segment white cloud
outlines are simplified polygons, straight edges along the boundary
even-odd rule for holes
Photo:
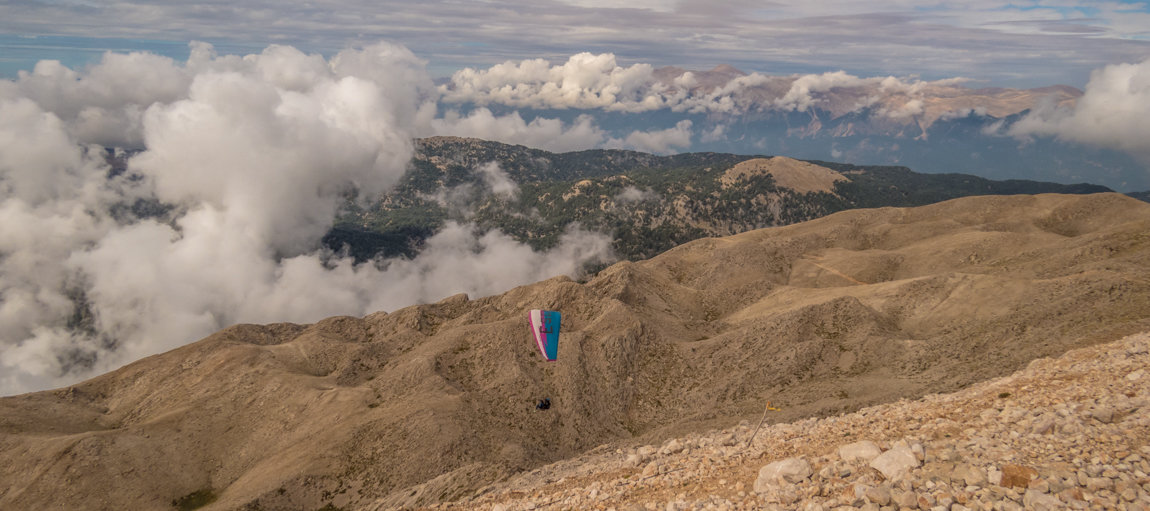
[[[725,133],[726,129],[725,125],[720,124],[713,127],[712,129],[704,131],[701,137],[701,141],[707,143],[720,141],[726,139]]]
[[[569,125],[558,119],[537,117],[528,122],[516,111],[503,116],[496,116],[487,108],[479,108],[464,116],[453,110],[447,111],[443,117],[430,121],[431,133],[438,135],[447,135],[479,138],[513,144],[518,144],[550,151],[561,152],[590,149],[601,146],[607,139],[606,133],[598,127],[591,116],[585,115],[579,117]]]
[[[894,119],[903,119],[912,118],[921,115],[924,111],[922,99],[914,99],[890,109],[885,109],[881,112],[888,117]]]
[[[154,103],[175,101],[185,94],[191,79],[189,72],[168,58],[145,53],[120,54],[107,52],[99,63],[83,74],[63,66],[60,62],[48,60],[39,62],[30,73],[22,71],[14,84],[21,95],[36,102],[39,107],[54,114],[66,122],[68,128],[80,142],[122,146],[140,146],[142,142],[140,119],[143,109]]]
[[[966,78],[953,78],[931,81],[890,76],[865,78],[838,71],[815,74],[779,76],[722,71],[656,71],[643,63],[621,68],[613,55],[581,53],[573,56],[564,64],[552,65],[542,59],[503,63],[484,70],[469,68],[455,73],[448,84],[439,87],[446,103],[495,104],[518,108],[588,109],[633,113],[667,110],[682,113],[734,116],[761,111],[804,111],[814,108],[828,110],[836,117],[880,104],[879,113],[897,121],[910,122],[924,111],[924,99],[937,93],[950,97],[975,93],[959,86]],[[489,122],[490,112],[481,109],[471,114]]]
[[[640,189],[634,186],[627,186],[612,199],[617,203],[624,204],[629,204],[658,199],[659,196],[652,189]]]
[[[618,148],[626,148],[659,154],[664,154],[672,152],[677,148],[684,148],[690,146],[692,133],[690,120],[681,120],[674,127],[662,130],[644,131],[634,131],[621,140],[613,139],[607,145]]]
[[[860,87],[877,84],[882,81],[878,79],[861,79],[841,71],[812,75],[801,75],[793,81],[789,90],[784,95],[773,102],[776,107],[785,110],[807,110],[819,103],[816,94],[829,91],[835,88]]]
[[[495,103],[518,107],[545,108],[598,108],[633,112],[649,110],[663,106],[653,75],[653,67],[647,64],[637,64],[627,67],[618,66],[614,55],[609,53],[602,54],[580,53],[570,57],[564,64],[553,66],[543,59],[525,60],[518,63],[508,61],[485,70],[466,68],[453,74],[450,85],[441,86],[440,90],[447,102],[472,102],[482,105]]]
[[[474,216],[476,207],[483,197],[489,195],[512,201],[517,200],[519,192],[519,187],[501,167],[497,161],[490,161],[472,170],[479,176],[482,186],[469,182],[450,187],[441,188],[431,194],[420,194],[422,199],[432,201],[449,210],[450,214],[454,217],[470,218]]]
[[[1007,133],[1015,136],[1052,135],[1061,139],[1121,150],[1150,163],[1150,78],[1150,59],[1134,64],[1120,64],[1106,66],[1092,73],[1083,95],[1072,108],[1064,108],[1048,105],[1037,109],[1010,127]]]
[[[485,184],[495,196],[514,200],[518,195],[519,191],[519,187],[501,167],[498,162],[492,161],[480,166],[478,170]]]
[[[414,258],[359,264],[318,248],[348,190],[355,188],[368,197],[394,185],[412,156],[412,136],[431,129],[436,92],[422,62],[403,47],[378,44],[325,59],[280,45],[244,57],[217,56],[209,45],[196,45],[186,66],[145,55],[111,57],[84,73],[50,63],[15,81],[0,82],[0,395],[64,384],[197,339],[236,322],[312,321],[334,314],[360,315],[462,292],[483,296],[554,275],[577,273],[585,262],[610,258],[610,238],[571,227],[554,249],[539,253],[499,232],[478,232],[471,226],[452,224],[426,242],[426,249]],[[82,142],[140,141],[147,149],[130,159],[128,172],[111,177],[102,149]],[[495,165],[477,169],[491,193],[513,196],[517,186]],[[138,199],[163,202],[173,209],[162,219],[136,218],[129,207]],[[568,128],[576,133],[591,122]]]

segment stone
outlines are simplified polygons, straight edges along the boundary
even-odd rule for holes
[[[825,480],[829,480],[835,478],[837,474],[834,466],[829,464],[820,469],[817,474],[819,478]]]
[[[1028,485],[1028,489],[1032,489],[1041,493],[1049,493],[1051,489],[1048,481],[1042,478],[1037,478],[1030,481]]]
[[[1001,468],[1002,476],[1000,485],[1004,487],[1027,488],[1031,480],[1037,477],[1037,471],[1032,468],[1013,464],[1006,464]]]
[[[1027,490],[1023,497],[1023,505],[1027,510],[1042,511],[1047,511],[1063,508],[1062,503],[1057,497],[1034,490]]]
[[[872,503],[882,506],[887,506],[891,501],[891,491],[886,486],[879,486],[866,489],[864,494],[865,498]]]
[[[991,485],[997,486],[1001,486],[1002,478],[1002,472],[996,467],[992,467],[987,470],[987,483]]]
[[[955,464],[938,460],[937,462],[929,462],[922,465],[921,470],[922,476],[930,480],[937,481],[946,479],[950,479],[955,470]]]
[[[788,458],[768,464],[760,469],[759,475],[754,484],[754,491],[759,492],[766,491],[782,482],[797,483],[811,477],[812,471],[810,464],[802,458]]]
[[[901,508],[915,508],[918,504],[918,500],[916,495],[910,491],[895,490],[891,492],[891,497],[894,504]]]
[[[841,446],[837,450],[839,457],[844,461],[853,461],[860,460],[868,462],[879,456],[882,452],[878,445],[872,441],[866,440],[861,441]]]
[[[646,465],[642,472],[642,477],[649,477],[657,474],[659,470],[657,462],[652,461]]]
[[[1138,492],[1132,488],[1127,488],[1121,492],[1120,491],[1120,495],[1126,502],[1132,502],[1138,498]]]
[[[1114,410],[1105,406],[1100,406],[1091,411],[1091,417],[1100,422],[1106,424],[1112,423],[1114,414]]]
[[[967,486],[982,486],[987,482],[986,471],[966,463],[961,463],[957,465],[952,473],[952,480],[961,481]]]
[[[1055,418],[1043,416],[1036,420],[1031,427],[1031,434],[1041,435],[1053,432],[1056,425]]]
[[[936,502],[933,496],[929,494],[921,494],[917,496],[917,506],[921,509],[930,509],[934,506]]]
[[[1073,488],[1069,488],[1058,493],[1059,499],[1068,503],[1076,501],[1080,502],[1085,501],[1085,497],[1081,489],[1082,488],[1074,487]]]
[[[875,458],[870,462],[870,466],[884,475],[888,480],[892,480],[900,478],[906,474],[910,470],[920,465],[912,450],[908,447],[903,446],[899,446],[889,450]]]
[[[662,454],[672,454],[677,453],[683,450],[683,445],[676,439],[672,439],[667,442],[659,452]]]
[[[1105,477],[1093,477],[1088,479],[1086,486],[1090,491],[1095,491],[1113,488],[1114,484],[1113,480]]]

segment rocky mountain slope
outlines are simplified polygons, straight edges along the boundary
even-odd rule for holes
[[[767,400],[780,408],[770,419],[782,422],[838,414],[881,403],[957,389],[1016,371],[1034,359],[1150,329],[1150,205],[1117,194],[968,197],[924,207],[851,210],[800,224],[687,243],[648,261],[617,263],[583,284],[561,277],[475,300],[464,296],[361,318],[333,318],[311,325],[241,325],[69,388],[0,399],[0,508],[147,509],[206,504],[205,509],[321,509],[427,505],[473,495],[478,487],[607,445],[610,451],[757,418]],[[552,308],[565,314],[558,362],[546,363],[534,352],[524,318],[530,308]],[[532,403],[550,396],[553,409],[537,413]]]
[[[962,391],[870,407],[857,412],[758,427],[746,421],[735,427],[670,439],[661,444],[612,449],[605,447],[580,457],[539,468],[485,488],[462,500],[432,508],[515,511],[537,509],[652,510],[821,509],[938,509],[959,510],[1150,509],[1150,345],[1150,333],[1140,333],[1109,344],[1075,350],[1060,357],[1038,359],[1016,374],[973,385]],[[387,509],[387,502],[379,502],[373,509]]]

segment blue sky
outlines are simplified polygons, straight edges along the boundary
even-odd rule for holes
[[[780,2],[679,0],[638,0],[618,9],[618,2],[604,0],[474,1],[312,0],[308,2],[255,0],[208,0],[194,4],[167,0],[80,1],[16,0],[0,4],[0,77],[14,78],[19,70],[29,70],[40,59],[56,59],[73,68],[96,61],[102,52],[146,50],[181,60],[187,57],[189,40],[211,42],[220,53],[252,54],[271,44],[285,44],[329,56],[343,49],[385,40],[406,46],[425,61],[432,75],[443,77],[462,67],[484,67],[509,60],[544,58],[557,63],[578,52],[614,53],[622,62],[704,69],[727,63],[744,70],[780,74],[843,70],[861,76],[894,75],[934,79],[961,76],[992,86],[1029,87],[1057,84],[1084,87],[1092,70],[1108,64],[1142,61],[1150,55],[1150,3],[1124,1],[1086,2],[1045,1],[1009,2],[986,0],[953,3],[903,0],[878,3],[838,0],[823,2]]]

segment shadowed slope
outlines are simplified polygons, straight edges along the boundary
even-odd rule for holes
[[[219,497],[209,509],[306,509],[425,503],[460,495],[497,478],[635,435],[656,437],[745,418],[760,411],[766,399],[783,408],[775,420],[840,411],[906,396],[949,390],[1015,370],[1033,358],[1064,352],[1082,339],[1098,343],[1150,327],[1150,205],[1117,194],[965,198],[920,208],[849,211],[801,224],[688,243],[649,261],[613,265],[585,285],[560,277],[474,301],[461,295],[431,304],[357,318],[332,318],[313,325],[234,326],[196,343],[65,389],[0,399],[0,508],[161,508],[194,491],[209,489]],[[524,318],[531,307],[562,310],[564,323],[558,362],[544,362],[535,351]],[[545,413],[534,410],[533,401],[549,396],[555,406]]]

